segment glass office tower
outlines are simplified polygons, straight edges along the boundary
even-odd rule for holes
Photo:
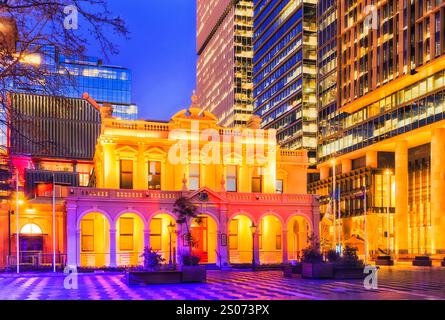
[[[56,48],[48,46],[42,49],[39,59],[45,70],[53,76],[70,74],[72,78],[65,81],[62,76],[58,81],[60,88],[53,94],[69,98],[82,98],[83,93],[88,93],[99,105],[108,105],[113,107],[113,115],[118,119],[136,120],[138,113],[137,106],[132,103],[132,86],[131,71],[126,68],[117,66],[105,65],[102,60],[92,57],[66,57],[60,54]],[[34,94],[49,94],[42,87],[41,91],[36,85]],[[16,91],[20,92],[20,87],[15,87]]]
[[[286,0],[280,1],[256,0],[254,11],[254,113],[263,118],[262,127],[276,129],[278,144],[287,149],[309,149],[310,162],[315,163],[316,157],[317,137],[316,62],[317,34],[315,0]]]
[[[253,49],[252,45],[253,27],[253,0],[197,0],[197,49],[198,53],[197,70],[197,88],[199,99],[199,103],[203,109],[210,111],[218,117],[220,125],[230,127],[239,127],[246,126],[253,113],[253,96],[252,69]]]

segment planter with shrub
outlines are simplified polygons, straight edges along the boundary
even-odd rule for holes
[[[283,273],[284,277],[290,278],[294,276],[292,275],[301,275],[302,273],[302,263],[296,261],[292,261],[290,265],[285,265],[283,268]]]
[[[335,261],[333,261],[334,265],[334,279],[364,279],[366,275],[364,273],[364,265],[362,261],[358,257],[357,253],[358,249],[352,247],[346,246],[341,257],[336,254]]]
[[[186,283],[197,282],[206,282],[206,267],[203,265],[199,265],[200,257],[191,255],[184,255],[182,258],[182,282],[188,282]]]
[[[325,263],[323,260],[323,256],[320,249],[320,244],[313,235],[310,239],[310,243],[309,247],[303,250],[302,267],[302,278],[321,279],[328,279],[333,278],[334,272],[334,265],[331,263]]]
[[[144,264],[143,268],[131,270],[127,271],[126,276],[127,282],[129,285],[148,284],[176,284],[182,282],[182,273],[178,271],[174,270],[162,270],[161,267],[162,263],[166,260],[158,252],[150,248],[145,248],[143,256],[144,258]]]

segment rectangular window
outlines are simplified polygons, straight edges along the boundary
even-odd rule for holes
[[[226,188],[228,192],[237,192],[237,173],[238,167],[234,165],[230,165],[228,166],[227,167],[227,179],[226,177],[227,183],[226,181],[227,188]]]
[[[198,164],[192,164],[190,165],[189,180],[189,190],[194,191],[198,190],[200,186],[200,165]]]
[[[82,252],[94,252],[94,220],[90,219],[83,219],[81,222],[81,248]]]
[[[281,194],[283,194],[284,191],[283,186],[283,180],[279,179],[277,180],[276,181],[276,193]]]
[[[120,188],[123,189],[133,189],[133,161],[131,160],[121,160],[120,163]]]
[[[252,175],[252,192],[255,193],[262,193],[263,178],[262,173],[262,168],[260,167],[254,167]]]
[[[119,240],[120,248],[119,246],[120,251],[133,251],[134,249],[134,219],[132,218],[120,218],[119,221]]]
[[[151,190],[161,190],[161,162],[159,161],[150,161],[148,164],[148,171],[149,169],[148,176],[148,189]]]
[[[161,251],[162,249],[162,219],[158,218],[153,218],[150,227],[151,234],[150,235],[150,246],[151,246],[153,250],[157,250]]]

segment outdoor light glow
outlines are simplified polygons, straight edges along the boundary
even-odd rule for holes
[[[22,234],[28,234],[37,235],[42,234],[42,231],[40,227],[35,224],[25,224],[27,225],[23,226],[20,232]]]

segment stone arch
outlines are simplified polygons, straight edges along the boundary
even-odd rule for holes
[[[261,264],[275,264],[283,262],[283,251],[285,246],[284,231],[287,228],[284,224],[284,219],[277,213],[270,210],[262,214],[259,218],[258,222],[259,244],[259,258]]]
[[[80,230],[80,225],[83,218],[89,214],[94,213],[99,213],[103,215],[103,216],[107,218],[109,224],[111,229],[113,223],[114,226],[114,220],[110,214],[103,210],[98,208],[92,208],[84,211],[78,216],[76,223],[76,230]]]
[[[147,230],[149,227],[149,225],[145,215],[138,210],[131,208],[129,209],[121,210],[115,217],[113,221],[113,224],[114,228],[115,228],[118,221],[121,216],[127,214],[134,214],[140,218],[143,222],[144,226],[144,230]]]

